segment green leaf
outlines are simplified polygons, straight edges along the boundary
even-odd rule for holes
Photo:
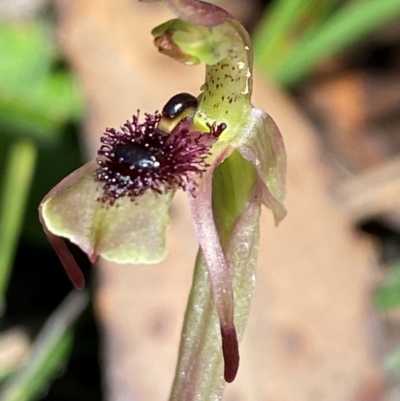
[[[5,301],[5,295],[16,249],[20,234],[29,193],[35,168],[37,152],[35,145],[31,141],[25,140],[19,140],[14,143],[9,150],[6,165],[5,175],[1,192],[0,227],[0,311],[4,307]]]

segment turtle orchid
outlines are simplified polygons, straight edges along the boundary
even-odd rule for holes
[[[238,338],[242,333],[248,315],[254,282],[259,230],[259,217],[262,203],[271,209],[277,225],[286,214],[283,204],[285,184],[286,160],[281,134],[270,116],[251,105],[252,83],[252,49],[248,34],[239,22],[218,6],[195,0],[164,0],[178,17],[153,29],[154,42],[160,52],[188,65],[206,63],[205,81],[197,98],[188,94],[175,95],[164,107],[161,113],[145,114],[143,119],[137,113],[119,129],[107,129],[102,138],[97,158],[66,177],[45,197],[40,206],[40,217],[45,231],[75,286],[79,288],[84,286],[83,276],[64,243],[65,238],[76,244],[95,262],[98,257],[120,263],[156,263],[166,256],[165,232],[169,224],[168,209],[174,193],[178,188],[187,191],[200,247],[182,336],[180,356],[173,392],[195,392],[200,370],[215,363],[218,370],[220,354],[197,339],[203,336],[221,336],[225,382],[234,381],[239,365]],[[220,335],[210,323],[216,312],[219,321]],[[180,378],[182,374],[192,385],[188,391]]]

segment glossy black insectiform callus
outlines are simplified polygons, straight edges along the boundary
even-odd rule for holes
[[[134,145],[135,144],[121,144],[116,144],[112,150],[112,154],[118,164],[124,165],[128,165],[130,169],[139,168],[145,169],[148,168],[156,168],[159,166],[159,162],[157,162],[156,157],[147,149],[142,148]]]
[[[165,105],[162,110],[162,116],[166,118],[170,118],[172,119],[176,117],[189,108],[197,108],[198,104],[197,98],[190,94],[186,93],[181,93],[172,97]]]

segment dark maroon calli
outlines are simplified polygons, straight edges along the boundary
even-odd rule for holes
[[[160,113],[146,114],[144,123],[139,123],[139,112],[131,121],[127,121],[119,131],[113,128],[108,128],[101,139],[103,144],[98,152],[98,163],[100,167],[97,172],[97,180],[103,184],[104,194],[99,200],[112,205],[119,197],[127,196],[133,200],[142,195],[145,191],[150,190],[160,194],[179,189],[193,191],[197,185],[191,178],[195,175],[201,176],[206,170],[208,166],[206,161],[211,147],[221,133],[226,128],[225,124],[209,126],[209,133],[194,131],[192,125],[183,121],[176,126],[171,133],[164,132],[157,127],[162,117]]]

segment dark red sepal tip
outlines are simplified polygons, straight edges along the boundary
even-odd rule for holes
[[[67,246],[63,238],[54,235],[45,228],[44,229],[47,237],[61,261],[69,278],[76,289],[82,290],[85,286],[85,280],[82,272],[74,259]]]
[[[233,382],[236,377],[238,371],[239,365],[239,350],[237,336],[235,327],[221,327],[222,344],[222,348],[224,360],[224,377],[225,381],[229,383]]]

